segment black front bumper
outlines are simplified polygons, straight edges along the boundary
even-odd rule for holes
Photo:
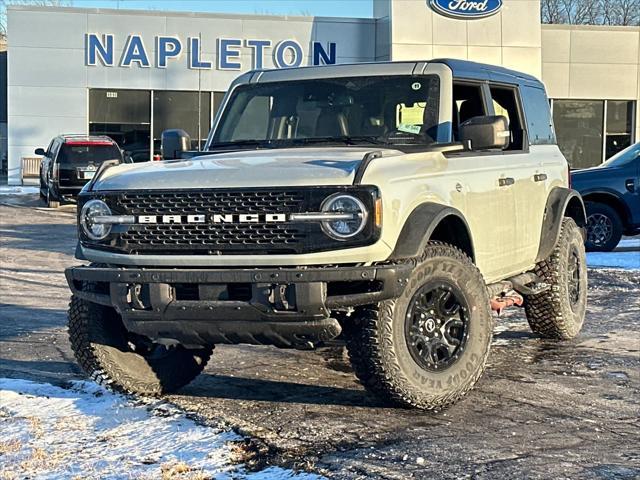
[[[67,281],[74,295],[91,302],[115,308],[130,331],[153,338],[172,338],[189,345],[224,343],[270,344],[282,347],[303,347],[334,338],[340,334],[341,326],[331,315],[332,310],[370,304],[399,296],[405,287],[412,268],[410,263],[369,267],[329,267],[265,269],[162,269],[75,267],[65,270]]]

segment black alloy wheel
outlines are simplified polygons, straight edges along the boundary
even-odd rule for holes
[[[601,213],[594,213],[587,218],[587,241],[595,247],[600,247],[607,244],[611,240],[613,233],[613,223],[611,218]]]
[[[464,297],[454,286],[441,283],[427,284],[418,290],[411,300],[407,310],[405,327],[406,339],[410,354],[417,363],[427,370],[432,371],[440,371],[444,370],[456,361],[464,351],[468,335],[468,308],[464,302]]]

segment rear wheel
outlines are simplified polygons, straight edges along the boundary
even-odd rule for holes
[[[551,255],[545,260],[538,263],[534,271],[543,281],[552,286],[549,290],[535,295],[525,296],[525,310],[528,322],[534,332],[546,338],[567,340],[575,337],[579,332],[583,324],[586,310],[587,294],[587,270],[585,250],[582,234],[573,219],[564,218],[559,239]]]
[[[51,190],[47,185],[46,192],[46,203],[49,208],[57,208],[61,205],[60,204],[59,200],[54,195],[51,191]]]
[[[623,225],[620,216],[615,209],[610,206],[603,203],[593,202],[587,202],[585,206],[587,214],[587,230],[586,249],[589,251],[612,251],[619,243],[623,233]]]
[[[154,343],[145,337],[134,335],[126,330],[119,315],[111,308],[91,303],[73,296],[70,304],[68,332],[74,354],[79,364],[86,373],[99,383],[121,392],[149,395],[158,395],[174,391],[189,383],[202,371],[210,357],[213,347],[197,349],[188,349],[181,346]]]
[[[366,388],[376,395],[403,405],[432,410],[441,409],[458,400],[475,385],[484,370],[492,335],[492,319],[486,286],[481,274],[469,258],[455,247],[431,242],[417,263],[406,288],[401,297],[358,309],[345,323],[345,335],[349,353],[356,375]]]

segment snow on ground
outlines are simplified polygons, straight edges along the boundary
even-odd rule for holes
[[[14,186],[0,185],[0,195],[35,195],[39,194],[39,188],[36,186]]]
[[[243,439],[239,435],[199,425],[185,416],[183,412],[161,400],[145,404],[121,395],[114,394],[91,382],[72,382],[71,388],[65,389],[48,384],[18,379],[0,379],[0,479],[27,478],[50,479],[85,479],[89,478],[112,479],[210,479],[243,478],[253,480],[281,479],[314,480],[322,478],[309,474],[297,474],[292,471],[274,467],[255,473],[246,472],[242,466],[233,464],[238,455],[233,443]]]
[[[640,269],[640,237],[635,237],[631,238],[623,238],[614,252],[587,252],[587,262],[589,267],[604,267],[630,269]]]

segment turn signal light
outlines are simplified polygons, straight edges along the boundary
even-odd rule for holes
[[[381,228],[382,224],[382,202],[381,198],[377,198],[375,202],[374,215],[375,225],[377,228]]]

